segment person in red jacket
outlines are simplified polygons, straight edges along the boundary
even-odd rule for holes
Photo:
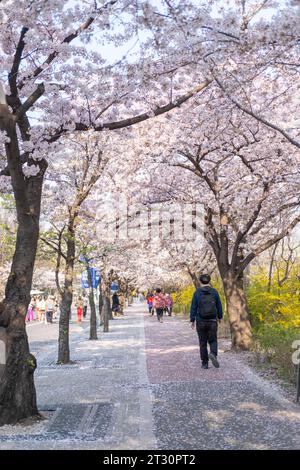
[[[153,306],[153,295],[150,291],[147,295],[147,303],[150,316],[151,314],[152,316],[154,311]]]
[[[164,295],[162,293],[160,288],[158,288],[157,287],[156,292],[153,298],[153,306],[156,310],[157,316],[158,321],[162,323],[163,321],[163,312],[166,306],[166,303]]]
[[[79,297],[77,303],[77,322],[80,323],[81,323],[82,319],[83,311],[83,302],[81,297]]]

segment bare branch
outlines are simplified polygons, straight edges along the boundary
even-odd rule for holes
[[[23,27],[21,31],[19,41],[17,45],[11,70],[8,77],[9,81],[10,89],[12,97],[13,96],[18,96],[17,81],[17,76],[22,57],[22,55],[25,45],[24,37],[28,31],[28,27]]]
[[[59,55],[59,51],[53,51],[42,64],[35,69],[33,73],[29,75],[19,83],[18,88],[20,90],[25,86],[26,80],[38,77],[46,67],[52,63],[55,58]],[[65,37],[61,44],[68,44],[79,36],[83,31],[87,30],[94,21],[96,16],[90,16],[76,31],[72,33]],[[119,0],[111,0],[101,7],[102,10],[114,5]]]
[[[246,224],[245,228],[243,231],[239,231],[234,245],[232,257],[232,264],[235,264],[237,260],[238,249],[239,249],[240,244],[251,228],[254,224],[258,217],[262,208],[263,203],[266,199],[268,197],[269,191],[269,185],[265,183],[264,187],[263,194],[258,203],[256,208]]]
[[[244,260],[240,265],[237,271],[237,275],[240,275],[252,260],[261,253],[268,249],[287,235],[293,230],[300,221],[300,216],[298,216],[283,230],[277,235],[274,237],[268,240],[254,250],[246,256]]]
[[[258,114],[251,110],[250,110],[240,103],[233,97],[231,95],[217,77],[214,77],[214,78],[216,82],[230,101],[234,104],[242,111],[249,115],[263,124],[268,127],[278,132],[286,138],[290,143],[298,148],[300,148],[300,142],[296,140],[285,131],[281,128],[275,124],[258,115]]]
[[[109,122],[105,123],[100,126],[95,126],[93,130],[97,131],[122,129],[144,121],[149,119],[153,117],[161,115],[181,106],[184,103],[204,89],[211,83],[211,80],[207,80],[194,88],[186,94],[180,97],[173,102],[171,102],[164,106],[158,107],[152,112],[145,113],[129,118],[118,121]],[[61,135],[62,135],[68,131],[63,126],[55,132],[52,136],[45,139],[49,142],[53,142],[59,139]],[[75,131],[87,131],[91,128],[85,124],[81,123],[75,123]]]
[[[42,83],[38,85],[36,89],[28,98],[18,109],[16,113],[16,117],[17,121],[21,119],[20,118],[24,116],[24,115],[35,103],[44,93],[45,92],[45,88],[43,83]]]

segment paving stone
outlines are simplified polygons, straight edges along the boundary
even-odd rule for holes
[[[220,345],[220,370],[211,367],[207,370],[201,369],[197,334],[191,330],[189,322],[177,317],[167,317],[162,324],[147,315],[146,305],[137,304],[126,311],[125,315],[112,321],[108,333],[99,333],[99,341],[88,341],[89,325],[88,320],[84,320],[82,325],[71,324],[70,337],[71,359],[76,361],[75,365],[56,366],[58,324],[54,323],[50,328],[43,324],[32,325],[28,330],[29,338],[38,359],[38,366],[35,376],[39,409],[47,419],[31,426],[4,426],[0,428],[0,449],[176,449],[300,449],[300,406],[285,400],[281,390],[258,376],[241,357],[231,352],[224,352],[228,347],[228,342],[221,340]]]
[[[95,403],[91,405],[76,404],[64,405],[57,408],[57,412],[47,426],[47,432],[66,437],[72,436],[74,437],[83,438],[85,434],[89,434],[89,439],[94,438],[104,438],[111,418],[113,405],[109,403]]]

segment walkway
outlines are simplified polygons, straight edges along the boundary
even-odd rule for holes
[[[35,375],[39,407],[49,419],[33,426],[0,427],[0,449],[216,449],[300,449],[300,407],[285,400],[278,389],[260,378],[234,354],[220,350],[221,369],[201,370],[197,337],[186,320],[168,316],[161,325],[155,318],[147,316],[145,306],[138,304],[127,309],[126,316],[111,320],[110,333],[101,333],[99,341],[88,341],[88,321],[80,325],[72,324],[71,331],[72,359],[78,362],[73,365],[59,366],[55,365],[57,325],[31,325],[28,329],[31,346],[37,357],[39,365]]]

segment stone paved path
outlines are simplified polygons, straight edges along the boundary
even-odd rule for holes
[[[239,361],[236,354],[224,350],[228,345],[220,340],[220,369],[215,369],[211,364],[208,370],[201,370],[197,333],[191,330],[189,322],[173,317],[167,317],[161,325],[152,317],[145,318],[147,365],[149,379],[151,386],[155,432],[159,449],[300,449],[300,407],[289,402],[281,396],[280,390],[259,378],[248,366]]]
[[[39,407],[48,419],[31,427],[7,426],[0,428],[0,449],[204,449],[300,449],[300,407],[284,399],[277,387],[270,385],[259,377],[234,354],[224,351],[226,344],[220,344],[220,369],[201,370],[197,336],[187,321],[174,317],[167,317],[161,325],[155,318],[147,316],[145,305],[137,304],[127,309],[125,316],[111,321],[109,334],[99,333],[99,341],[88,341],[88,320],[81,325],[71,324],[71,343],[72,359],[77,361],[75,365],[55,366],[56,351],[57,325],[29,325],[28,330],[30,342],[38,360],[38,368],[35,375]]]

